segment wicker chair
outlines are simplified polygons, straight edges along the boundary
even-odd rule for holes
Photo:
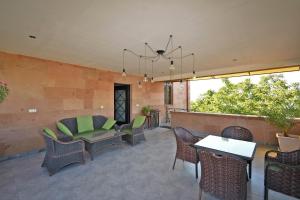
[[[247,198],[247,164],[244,160],[230,156],[219,156],[207,151],[200,151],[199,155],[201,166],[201,179],[199,185],[199,198],[200,200],[203,192],[207,192],[216,197],[220,199],[227,200],[239,200]]]
[[[144,134],[145,116],[135,116],[137,117],[133,120],[132,120],[130,124],[124,124],[120,126],[119,131],[127,134],[123,136],[123,139],[132,145],[134,145],[139,142],[143,140],[145,141],[146,140]],[[139,125],[138,127],[134,127],[134,123],[136,119],[137,120],[139,121]]]
[[[230,127],[226,127],[221,133],[222,138],[223,137],[235,139],[241,140],[248,141],[252,142],[253,140],[253,136],[251,132],[247,129],[243,127],[237,126],[228,126]]]
[[[46,145],[46,152],[44,160],[42,164],[42,167],[46,167],[48,171],[50,176],[51,176],[65,166],[66,166],[73,163],[80,163],[84,164],[85,160],[84,159],[84,142],[80,140],[76,141],[68,142],[63,142],[56,140],[55,140],[46,134],[44,132],[42,135],[45,141]]]
[[[240,140],[252,142],[253,140],[253,136],[250,130],[247,129],[243,127],[237,126],[231,126],[227,127],[221,132],[221,136],[226,138],[230,138]],[[248,161],[249,178],[251,179],[252,173],[252,160]]]
[[[173,170],[174,170],[176,159],[181,159],[181,160],[190,162],[195,164],[195,168],[196,178],[198,178],[198,163],[199,161],[197,153],[196,148],[192,146],[194,144],[199,141],[199,138],[196,137],[192,135],[192,133],[186,129],[181,127],[172,128],[175,135],[177,146],[176,154],[175,157],[173,165]]]
[[[272,150],[266,152],[265,157],[265,173],[264,184],[265,188],[264,193],[264,199],[268,199],[268,189],[270,189],[288,195],[298,198],[300,198],[300,150],[289,152],[283,152]]]

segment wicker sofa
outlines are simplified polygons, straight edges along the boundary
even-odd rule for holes
[[[71,139],[78,139],[84,134],[92,134],[96,131],[103,130],[103,126],[108,119],[107,117],[100,115],[95,115],[90,117],[92,117],[92,122],[93,130],[84,132],[79,131],[78,129],[79,129],[77,121],[77,117],[61,119],[61,120],[58,121],[60,122],[66,126],[71,132],[73,134],[73,138]],[[58,128],[58,130],[59,136],[58,134],[59,139],[64,141],[68,141],[69,137],[65,134]],[[119,126],[115,125],[112,127],[116,130],[119,128],[117,127]]]

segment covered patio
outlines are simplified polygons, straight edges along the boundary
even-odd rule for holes
[[[26,1],[2,0],[0,6],[0,200],[58,200],[62,199],[87,200],[163,200],[230,199],[247,199],[292,200],[294,195],[300,199],[300,117],[300,81],[290,84],[279,75],[275,79],[272,75],[259,87],[247,80],[238,87],[227,79],[234,77],[242,78],[283,72],[300,73],[300,1],[290,0],[254,0],[148,1],[133,0],[113,1],[70,1],[30,0]],[[235,114],[216,110],[193,110],[191,98],[191,82],[222,78],[230,89],[220,95],[212,90],[207,101],[203,102],[200,95],[197,109],[211,105],[212,99],[224,108],[234,105]],[[285,145],[291,147],[292,151],[281,151],[279,138],[294,141]],[[239,100],[249,114],[241,113],[237,103],[231,103],[233,99]],[[274,85],[281,85],[275,102],[270,90],[278,91]],[[194,87],[199,91],[212,83],[207,82]],[[270,150],[277,151],[271,157],[265,154]],[[253,103],[253,98],[265,104]],[[279,107],[272,107],[273,102]],[[267,111],[274,116],[266,115]]]

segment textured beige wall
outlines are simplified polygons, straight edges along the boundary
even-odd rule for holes
[[[228,126],[238,125],[249,129],[252,133],[256,142],[263,144],[273,144],[271,145],[277,144],[277,140],[275,134],[280,131],[276,128],[268,123],[263,117],[252,116],[238,115],[214,114],[205,113],[183,112],[173,112],[172,115],[171,125],[174,127],[179,126],[189,128],[193,130],[206,132],[213,133],[219,135],[224,128]],[[295,125],[289,133],[294,134],[300,135],[300,119],[295,120]]]
[[[128,76],[124,78],[118,73],[100,70],[52,61],[0,52],[0,80],[7,82],[10,92],[6,100],[0,104],[0,156],[6,156],[42,148],[44,145],[42,138],[39,134],[42,128],[47,127],[54,128],[56,121],[62,118],[85,114],[102,114],[109,117],[113,117],[113,113],[114,83],[122,83],[131,85],[131,93],[132,97],[131,102],[131,119],[140,112],[142,106],[147,105],[152,105],[161,109],[164,109],[163,83],[150,83],[144,84],[142,89],[137,88],[137,81],[142,77],[132,76]],[[31,113],[27,111],[31,108],[37,108],[37,113]],[[99,109],[101,105],[105,106],[103,110]],[[136,107],[137,103],[141,107]]]

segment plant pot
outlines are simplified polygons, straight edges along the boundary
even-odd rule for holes
[[[288,134],[288,137],[284,136],[285,135],[281,133],[277,133],[276,136],[278,140],[280,151],[284,152],[288,152],[293,151],[300,149],[300,136],[298,135],[296,135]]]

